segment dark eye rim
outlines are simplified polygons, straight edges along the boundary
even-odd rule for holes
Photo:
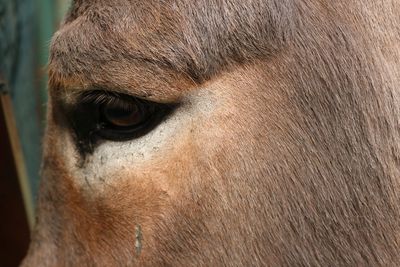
[[[140,137],[145,135],[151,131],[165,119],[172,111],[172,107],[170,106],[166,107],[152,104],[154,107],[151,112],[143,121],[136,125],[132,126],[115,126],[108,123],[100,122],[98,132],[97,130],[97,135],[102,139],[114,141],[126,141],[136,139]]]
[[[163,121],[174,112],[180,103],[161,103],[148,100],[121,93],[105,90],[99,90],[95,90],[87,91],[78,97],[78,104],[74,107],[70,113],[70,118],[73,130],[74,130],[78,145],[82,151],[92,151],[97,142],[104,140],[109,141],[122,142],[137,139],[147,134],[153,130]],[[134,127],[113,127],[101,120],[100,111],[102,105],[109,103],[117,104],[121,100],[127,102],[131,101],[140,103],[151,111],[144,121]]]
[[[149,104],[137,99],[133,99],[130,101],[126,101],[126,100],[122,103],[118,104],[118,102],[110,104],[108,103],[104,103],[99,106],[99,111],[100,115],[99,120],[102,120],[103,125],[111,129],[122,130],[133,129],[131,128],[139,127],[143,122],[149,118],[151,114],[155,112],[155,104]],[[112,120],[116,120],[121,119],[121,115],[126,112],[127,114],[126,118],[129,118],[129,115],[135,115],[135,113],[130,113],[132,110],[136,110],[137,113],[139,113],[139,120],[136,124],[132,122],[132,125],[118,125],[116,121],[115,124]],[[112,118],[113,114],[111,114],[116,111],[118,115],[114,118]]]

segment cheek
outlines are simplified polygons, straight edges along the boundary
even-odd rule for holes
[[[63,238],[65,244],[75,244],[84,243],[90,250],[101,253],[102,247],[112,245],[111,251],[121,248],[128,247],[130,252],[143,249],[140,253],[145,255],[149,248],[157,245],[153,238],[170,215],[178,204],[185,201],[199,179],[192,174],[199,168],[198,159],[199,146],[195,140],[201,115],[193,109],[186,112],[182,111],[175,114],[152,132],[140,139],[127,142],[105,142],[95,149],[94,153],[90,155],[82,162],[74,148],[73,141],[66,131],[59,130],[53,125],[49,125],[49,132],[53,132],[46,143],[50,149],[45,158],[52,163],[47,164],[44,169],[47,192],[43,196],[47,195],[59,201],[51,203],[55,214],[50,216],[59,218],[58,223],[65,233],[75,233],[75,235],[65,234]]]
[[[160,245],[155,238],[160,235],[161,229],[166,235],[166,241],[170,232],[164,225],[166,220],[171,220],[171,214],[176,214],[176,206],[183,205],[190,187],[192,167],[195,165],[196,149],[190,141],[192,137],[187,133],[176,136],[176,140],[173,144],[160,147],[158,152],[164,156],[147,155],[149,159],[139,162],[135,156],[125,157],[115,151],[114,157],[99,163],[95,161],[105,155],[97,155],[83,167],[76,165],[68,165],[76,162],[64,159],[71,151],[65,148],[63,156],[57,153],[51,153],[47,154],[48,162],[44,168],[45,188],[41,193],[42,230],[50,231],[46,236],[51,237],[51,241],[70,248],[59,253],[67,253],[81,250],[90,251],[90,255],[94,256],[99,263],[107,262],[111,253],[117,255],[120,260],[127,260],[137,257],[144,259]],[[78,263],[81,259],[79,255],[65,255],[60,257],[66,258],[73,257]],[[104,146],[104,152],[111,148]],[[122,143],[120,149],[124,149]]]

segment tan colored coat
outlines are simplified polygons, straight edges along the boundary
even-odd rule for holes
[[[400,266],[400,2],[396,0],[76,0],[65,21],[53,38],[49,68],[50,73],[48,126],[44,144],[43,177],[39,199],[37,224],[30,250],[23,266]],[[158,103],[180,103],[174,112],[145,135],[122,142],[86,139],[78,134],[85,126],[71,125],[68,112],[79,104],[79,94],[95,90],[127,94]]]

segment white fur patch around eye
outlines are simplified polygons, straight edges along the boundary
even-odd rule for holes
[[[214,104],[213,95],[209,92],[197,92],[189,97],[187,102],[185,102],[174,112],[150,132],[142,137],[124,142],[106,141],[100,143],[94,150],[93,154],[87,156],[81,167],[73,166],[74,177],[78,177],[77,182],[81,187],[86,187],[101,186],[110,182],[114,179],[118,179],[118,173],[123,172],[130,172],[134,173],[139,170],[143,170],[144,166],[148,166],[152,161],[156,161],[167,158],[170,153],[180,147],[180,142],[184,142],[185,138],[189,135],[194,124],[197,123],[198,118],[210,115]]]

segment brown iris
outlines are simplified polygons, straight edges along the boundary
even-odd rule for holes
[[[101,113],[105,122],[110,125],[117,127],[132,127],[141,123],[142,123],[146,116],[145,111],[140,103],[134,101],[130,103],[123,102],[121,103],[115,102],[117,103],[103,104],[101,108]]]

